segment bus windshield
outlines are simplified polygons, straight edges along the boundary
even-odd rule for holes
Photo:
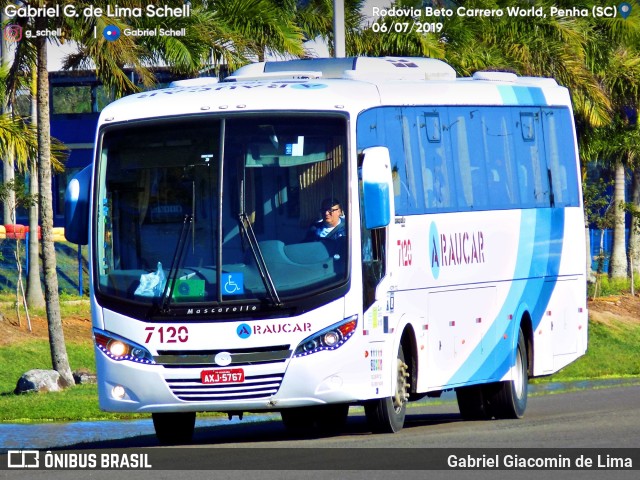
[[[97,293],[106,297],[168,307],[177,304],[214,304],[256,301],[279,305],[296,296],[311,295],[345,282],[347,277],[347,220],[346,121],[342,116],[263,115],[175,119],[112,127],[102,131],[98,172],[96,221],[94,231]]]

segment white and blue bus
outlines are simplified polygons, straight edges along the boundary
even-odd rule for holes
[[[521,77],[505,72],[478,72],[471,78],[457,78],[451,66],[430,58],[358,58],[264,62],[242,68],[222,82],[202,80],[179,82],[170,88],[131,95],[104,108],[99,120],[93,164],[71,182],[67,192],[67,238],[90,248],[91,302],[101,409],[112,412],[151,412],[158,438],[165,443],[190,441],[197,412],[280,412],[287,429],[341,428],[351,405],[362,405],[373,432],[396,432],[403,427],[407,402],[455,389],[463,419],[520,418],[526,410],[528,378],[552,374],[586,353],[587,327],[584,220],[575,130],[569,93],[552,79]]]

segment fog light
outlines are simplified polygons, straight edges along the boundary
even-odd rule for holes
[[[112,394],[113,398],[119,399],[123,399],[125,396],[126,392],[124,387],[119,385],[115,385],[112,390]]]

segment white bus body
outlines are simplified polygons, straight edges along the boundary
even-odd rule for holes
[[[552,374],[586,353],[587,326],[584,225],[577,147],[569,93],[552,79],[524,78],[508,73],[479,72],[472,78],[457,78],[449,66],[437,60],[416,58],[346,58],[264,63],[247,66],[221,83],[201,81],[132,95],[106,106],[99,121],[94,164],[69,185],[67,234],[70,240],[90,245],[91,298],[101,408],[112,412],[152,412],[158,436],[164,443],[189,440],[197,411],[280,411],[287,428],[338,427],[346,418],[349,405],[364,405],[373,430],[394,432],[402,428],[407,401],[455,388],[463,418],[518,418],[526,408],[528,377]],[[305,237],[325,198],[340,207],[346,233],[339,238],[309,241]]]

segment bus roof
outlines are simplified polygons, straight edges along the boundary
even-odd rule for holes
[[[351,58],[298,60],[256,63],[241,68],[222,82],[212,79],[195,79],[176,83],[169,88],[133,94],[111,104],[102,111],[101,122],[115,122],[166,116],[222,112],[275,111],[306,111],[349,112],[356,114],[365,109],[380,105],[511,105],[534,106],[571,106],[568,89],[558,85],[554,79],[526,77],[504,72],[478,72],[469,78],[456,78],[453,68],[437,59],[388,57],[381,58],[353,57]]]

